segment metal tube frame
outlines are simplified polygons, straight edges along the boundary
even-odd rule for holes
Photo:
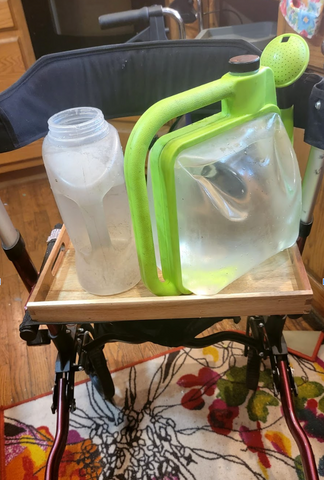
[[[61,376],[58,382],[58,392],[56,434],[47,462],[45,474],[45,480],[58,480],[60,463],[66,446],[69,428],[69,408],[66,391],[67,391],[67,377]]]
[[[324,173],[324,151],[316,147],[312,146],[310,152],[307,163],[307,165],[302,184],[302,209],[300,227],[300,232],[297,244],[301,253],[303,252],[306,240],[310,232],[313,221],[313,213],[322,182]]]
[[[203,20],[203,13],[202,0],[197,0],[197,16],[198,20],[199,32],[200,32],[204,29]]]
[[[292,374],[289,366],[287,357],[279,358],[278,365],[280,380],[280,395],[284,416],[288,427],[300,451],[303,468],[306,480],[318,480],[318,473],[312,448],[305,432],[296,416],[291,390],[291,379],[288,377]]]
[[[185,25],[183,20],[180,14],[177,10],[166,7],[162,8],[163,15],[169,16],[175,20],[178,26],[179,32],[179,38],[182,39],[186,39],[186,34]]]

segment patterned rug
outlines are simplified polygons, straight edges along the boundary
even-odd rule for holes
[[[84,480],[207,480],[236,478],[245,479],[303,479],[303,474],[298,449],[286,426],[279,401],[275,396],[268,363],[263,364],[258,391],[254,394],[245,388],[246,362],[242,347],[234,343],[225,343],[199,350],[179,350],[114,373],[116,388],[115,406],[102,401],[88,381],[76,387],[77,410],[71,417],[68,443],[60,468],[60,479]],[[40,480],[44,478],[45,465],[55,430],[55,416],[50,413],[51,396],[45,396],[2,411],[1,425],[5,434],[1,455],[2,465],[1,480]],[[324,476],[324,345],[315,363],[295,357],[290,357],[299,391],[296,406],[298,416],[311,441],[320,477]]]

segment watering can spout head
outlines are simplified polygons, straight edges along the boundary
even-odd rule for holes
[[[283,34],[275,38],[267,44],[261,55],[261,65],[272,69],[277,89],[288,87],[292,85],[300,78],[307,68],[310,56],[310,52],[306,40],[297,34]]]
[[[229,60],[229,72],[232,74],[238,75],[250,73],[254,73],[258,71],[260,66],[260,57],[257,55],[241,55],[233,57]]]

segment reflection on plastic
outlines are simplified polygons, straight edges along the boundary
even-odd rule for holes
[[[181,152],[175,162],[175,179],[182,279],[184,287],[196,294],[207,295],[216,294],[233,281],[275,254],[294,244],[298,235],[301,210],[301,182],[297,160],[285,129],[278,114],[268,114],[225,132]],[[154,217],[151,187],[149,178],[148,191],[150,199],[150,208],[156,252],[158,251],[156,224]]]

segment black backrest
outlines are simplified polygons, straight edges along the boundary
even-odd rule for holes
[[[228,60],[233,56],[244,54],[261,54],[258,49],[245,41],[229,40],[184,40],[180,41],[153,42],[96,47],[48,55],[41,58],[12,86],[0,94],[0,153],[22,147],[46,135],[48,118],[55,113],[68,108],[80,106],[93,106],[101,109],[107,119],[141,114],[150,106],[161,99],[199,85],[219,78],[228,71]]]

